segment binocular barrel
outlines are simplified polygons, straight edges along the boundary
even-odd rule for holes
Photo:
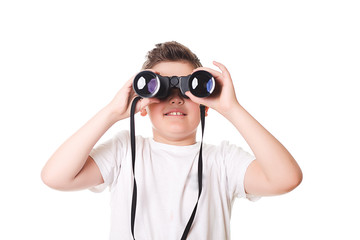
[[[144,98],[150,98],[154,97],[159,98],[164,98],[168,96],[172,88],[179,88],[181,93],[183,97],[188,98],[185,94],[185,92],[190,91],[194,95],[198,97],[206,97],[210,96],[213,92],[215,88],[215,80],[213,76],[208,72],[203,70],[199,70],[190,75],[177,77],[179,76],[166,77],[159,75],[151,71],[143,71],[138,73],[135,77],[133,81],[133,87],[135,92],[140,96]]]

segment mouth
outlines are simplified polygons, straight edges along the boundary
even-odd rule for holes
[[[188,115],[180,111],[171,111],[164,114],[166,116],[184,116]]]

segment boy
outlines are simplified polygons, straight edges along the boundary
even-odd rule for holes
[[[148,98],[140,100],[136,106],[136,112],[140,112],[142,116],[149,115],[152,124],[153,138],[136,137],[136,157],[137,204],[134,235],[138,240],[147,239],[180,239],[197,200],[198,194],[197,164],[200,144],[196,142],[196,131],[200,122],[199,103],[217,111],[233,124],[249,145],[255,156],[250,155],[237,146],[224,142],[219,146],[203,144],[203,172],[202,191],[195,218],[187,238],[196,240],[207,239],[230,239],[230,217],[232,203],[235,197],[268,196],[286,193],[298,186],[302,180],[302,172],[291,154],[238,103],[230,75],[226,67],[218,62],[213,62],[221,71],[202,67],[198,58],[186,47],[176,42],[160,43],[149,53],[143,67],[163,76],[186,76],[199,69],[209,71],[216,80],[217,94],[204,98],[194,97],[189,91],[185,94],[190,98],[184,98],[176,88],[164,99]],[[132,86],[133,77],[121,89],[110,103],[101,110],[58,149],[43,167],[42,176],[44,183],[53,188],[61,190],[77,190],[90,188],[94,191],[101,191],[108,186],[111,191],[112,222],[110,239],[133,239],[130,222],[133,181],[129,133],[123,130],[111,140],[93,149],[97,141],[115,122],[129,117],[129,111],[132,100],[135,96]]]

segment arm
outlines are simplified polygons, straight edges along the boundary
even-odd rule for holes
[[[114,99],[105,107],[101,110],[82,127],[60,146],[50,158],[42,169],[41,176],[44,183],[53,188],[60,190],[76,190],[83,189],[98,185],[104,182],[102,177],[100,171],[94,161],[89,155],[90,152],[96,143],[101,137],[112,125],[118,121],[129,117],[131,101],[135,95],[132,89],[132,79],[130,79],[116,95]],[[152,102],[157,101],[156,99],[145,99],[137,102],[137,111]]]
[[[273,136],[244,109],[237,101],[230,74],[224,65],[214,62],[214,64],[220,68],[221,72],[206,68],[202,68],[213,74],[220,86],[221,90],[215,97],[207,99],[196,98],[190,93],[187,94],[192,100],[210,107],[217,111],[230,121],[244,138],[254,153],[256,160],[248,167],[245,177],[245,189],[247,193],[261,196],[282,194],[290,191],[300,184],[302,180],[302,172],[295,160],[283,145]]]

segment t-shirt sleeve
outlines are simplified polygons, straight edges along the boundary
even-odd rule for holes
[[[112,138],[102,143],[97,146],[90,152],[90,156],[93,158],[99,169],[101,173],[104,180],[103,184],[88,189],[94,192],[101,192],[107,187],[111,188],[116,181],[121,169],[121,163],[124,158],[128,145],[130,141],[128,131],[121,131]]]
[[[226,141],[222,143],[222,148],[224,156],[225,166],[227,178],[229,194],[232,200],[233,197],[242,198],[246,198],[252,201],[256,201],[260,197],[247,194],[246,195],[244,183],[245,175],[246,171],[251,163],[255,160],[255,157],[251,154],[245,151],[240,147],[229,143]]]

